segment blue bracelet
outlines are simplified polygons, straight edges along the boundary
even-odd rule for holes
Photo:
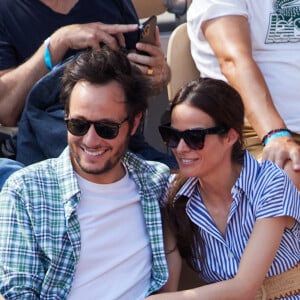
[[[268,135],[264,140],[263,144],[264,144],[265,147],[269,141],[275,138],[284,136],[288,137],[292,137],[292,135],[288,129],[284,130],[283,130],[276,132],[273,133]]]
[[[47,68],[51,71],[53,68],[51,56],[49,48],[50,42],[50,37],[48,37],[44,42],[45,46],[44,57],[44,62]]]

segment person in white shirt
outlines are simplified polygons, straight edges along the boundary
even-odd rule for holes
[[[299,101],[300,87],[297,79],[300,74],[300,34],[299,26],[300,8],[299,1],[277,0],[266,0],[262,1],[250,0],[194,0],[191,5],[187,14],[188,32],[191,42],[191,52],[202,77],[211,77],[228,81],[241,95],[246,109],[246,122],[245,141],[248,149],[259,159],[272,160],[287,172],[300,190],[300,109]]]
[[[0,293],[7,299],[70,299],[108,299],[141,299],[161,289],[167,283],[168,273],[164,249],[160,208],[160,203],[165,197],[169,172],[168,167],[162,163],[145,161],[127,150],[129,139],[136,131],[147,107],[147,98],[150,94],[150,82],[137,67],[132,65],[123,53],[105,47],[100,50],[83,52],[65,68],[62,80],[61,98],[65,104],[65,120],[68,131],[68,145],[59,157],[43,161],[21,169],[12,174],[4,185],[0,195]]]

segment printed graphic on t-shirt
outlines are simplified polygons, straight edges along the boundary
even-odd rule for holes
[[[274,12],[270,14],[269,26],[266,39],[266,44],[277,43],[300,42],[300,0],[274,0]]]

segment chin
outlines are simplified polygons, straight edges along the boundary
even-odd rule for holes
[[[106,168],[102,164],[100,165],[95,163],[87,162],[83,162],[81,161],[77,163],[77,164],[81,172],[90,175],[95,175],[102,174],[105,170]]]
[[[197,177],[196,173],[197,175],[197,173],[195,168],[191,167],[188,167],[190,168],[180,166],[180,173],[185,176],[188,177]]]

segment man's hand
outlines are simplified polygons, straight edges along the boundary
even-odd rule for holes
[[[126,47],[125,42],[124,33],[135,31],[139,28],[137,24],[124,25],[118,24],[104,24],[100,22],[93,22],[95,23],[77,24],[65,26],[59,29],[51,35],[51,39],[50,52],[55,65],[57,63],[61,60],[68,49],[80,50],[81,49],[91,48],[94,50],[100,49],[100,44],[104,44],[112,49],[117,50],[121,47]]]
[[[268,143],[264,148],[263,153],[263,157],[262,155],[263,160],[270,160],[274,162],[283,169],[288,160],[292,160],[293,168],[296,171],[300,171],[300,147],[291,137],[287,137],[283,136],[285,137],[280,137],[272,139]]]
[[[290,177],[293,181],[298,189],[300,191],[300,146],[295,142],[293,138],[284,136],[282,137],[278,137],[271,140],[268,143],[264,148],[262,156],[262,160],[270,160],[276,163],[280,167],[285,170]]]
[[[164,53],[161,47],[159,31],[158,26],[156,29],[156,40],[154,45],[143,43],[137,43],[136,48],[140,51],[148,53],[150,55],[144,55],[133,52],[128,54],[128,58],[133,64],[137,65],[144,74],[148,75],[151,80],[154,94],[158,94],[162,92],[163,88],[166,86],[170,79],[170,70],[168,65],[165,59]]]

